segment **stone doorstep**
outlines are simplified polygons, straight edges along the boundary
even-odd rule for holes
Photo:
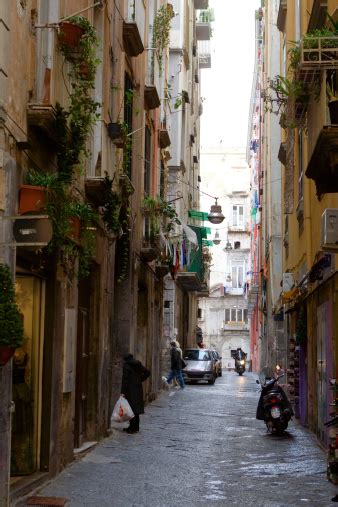
[[[73,451],[75,459],[77,459],[80,457],[81,457],[87,452],[95,447],[98,443],[97,441],[87,441],[89,442],[85,442],[82,446],[78,448],[74,448],[74,451]]]
[[[51,477],[48,472],[37,472],[28,476],[24,476],[17,480],[10,488],[10,505],[14,507],[24,507],[29,496],[31,496],[37,492]],[[74,449],[74,456],[75,460],[80,459],[89,451],[93,449],[98,444],[97,440],[92,442],[85,442],[80,448]]]

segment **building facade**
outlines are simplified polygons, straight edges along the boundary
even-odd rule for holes
[[[298,418],[315,433],[320,441],[328,450],[328,477],[337,483],[336,440],[336,429],[325,426],[337,413],[337,348],[337,210],[338,206],[336,168],[333,156],[337,141],[335,118],[331,113],[333,100],[337,93],[337,53],[335,47],[337,36],[335,21],[337,14],[337,2],[328,0],[323,2],[315,0],[310,2],[268,1],[257,13],[257,32],[262,42],[257,50],[257,71],[255,75],[255,92],[252,97],[252,112],[257,106],[260,113],[258,124],[252,114],[249,129],[249,148],[256,139],[257,126],[260,132],[258,152],[249,151],[253,178],[258,188],[258,198],[252,202],[260,212],[260,224],[252,223],[252,242],[256,245],[251,254],[253,269],[258,271],[258,277],[252,280],[248,295],[255,322],[251,337],[255,364],[276,363],[287,369],[286,384]],[[279,53],[279,61],[273,59]]]
[[[208,271],[204,269],[201,234],[187,227],[187,213],[180,196],[190,197],[186,183],[193,187],[199,172],[199,62],[196,31],[201,9],[208,8],[207,2],[189,1],[171,4],[164,0],[134,1],[33,1],[0,4],[0,262],[10,267],[16,287],[16,299],[24,327],[24,340],[12,359],[0,367],[0,505],[36,486],[36,471],[40,481],[55,475],[80,452],[107,434],[113,404],[119,394],[123,354],[131,352],[151,370],[151,376],[144,386],[146,401],[154,399],[161,387],[162,357],[175,328],[187,342],[197,324],[196,291],[206,288]],[[168,299],[163,278],[168,270],[172,273],[175,313],[171,331],[164,337],[163,319]],[[177,178],[174,191],[170,177],[176,170],[184,174],[184,182]],[[179,30],[183,30],[182,40],[177,40]],[[179,26],[184,11],[184,26]],[[176,139],[177,127],[182,138]],[[191,197],[198,205],[198,196]]]
[[[245,160],[245,150],[241,149],[211,148],[202,149],[201,156],[201,187],[207,195],[203,195],[204,209],[210,204],[209,196],[216,193],[226,219],[218,226],[214,224],[210,230],[210,240],[213,245],[210,249],[212,256],[210,271],[210,292],[209,297],[199,298],[199,314],[198,325],[201,327],[205,344],[217,350],[222,357],[224,367],[230,369],[234,367],[233,352],[240,346],[247,354],[248,367],[250,363],[249,322],[247,296],[247,281],[250,275],[250,207],[249,203],[250,183],[250,175],[249,168]]]

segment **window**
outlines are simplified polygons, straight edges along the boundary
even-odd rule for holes
[[[133,83],[129,75],[126,72],[125,76],[124,91],[124,98],[125,96],[124,105],[124,121],[128,126],[128,133],[132,133],[133,123]],[[124,157],[125,162],[124,169],[125,172],[131,180],[132,162],[132,136],[130,136],[128,145],[125,149],[127,152]]]
[[[243,288],[244,284],[242,283],[244,282],[243,277],[244,273],[243,264],[239,265],[232,265],[232,288]]]
[[[234,308],[226,308],[225,311],[225,323],[232,322],[243,323],[243,322],[247,323],[248,321],[248,310],[246,309],[238,308],[232,307]]]
[[[243,228],[244,226],[244,206],[242,205],[233,205],[232,208],[232,223],[233,227]]]
[[[202,319],[203,318],[202,315],[203,315],[202,310],[201,308],[198,308],[197,313],[197,317],[198,319]]]
[[[240,249],[240,245],[241,245],[239,241],[235,241],[234,244],[234,249]]]
[[[151,168],[151,162],[150,164],[151,156],[151,135],[150,131],[148,127],[146,127],[145,130],[145,141],[144,154],[145,152],[144,159],[144,191],[145,195],[149,195],[150,194],[150,190]]]

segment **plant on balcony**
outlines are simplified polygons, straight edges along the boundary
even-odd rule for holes
[[[180,223],[178,216],[174,207],[169,203],[165,201],[160,197],[145,196],[142,205],[142,209],[144,214],[149,216],[150,220],[150,228],[153,236],[157,235],[161,232],[162,219],[164,218],[166,223],[164,225],[165,232],[169,232],[173,229],[175,225]]]
[[[159,69],[160,75],[162,75],[163,69],[163,53],[164,49],[168,47],[170,42],[170,35],[171,21],[175,14],[173,8],[171,4],[167,4],[160,7],[157,12],[154,19],[153,32],[153,47],[156,48],[158,57],[159,65]]]
[[[116,234],[120,233],[122,225],[120,219],[120,212],[122,204],[122,197],[114,193],[112,189],[113,179],[112,181],[107,175],[105,178],[105,184],[104,201],[102,218],[109,232]]]
[[[23,323],[20,312],[15,299],[15,294],[14,285],[12,281],[12,276],[9,267],[5,264],[0,264],[0,366],[4,366],[14,353],[15,348],[22,346],[23,336]]]
[[[56,104],[56,112],[55,129],[57,141],[57,162],[60,178],[67,184],[71,183],[75,166],[81,162],[81,158],[87,156],[86,142],[89,135],[100,116],[99,109],[101,105],[92,98],[92,91],[95,87],[95,78],[97,67],[100,62],[96,55],[98,40],[95,30],[86,17],[74,16],[69,21],[83,28],[84,33],[80,40],[77,53],[71,51],[60,42],[60,51],[71,64],[69,75],[71,87],[69,91],[70,105],[68,110],[63,109],[60,104]]]

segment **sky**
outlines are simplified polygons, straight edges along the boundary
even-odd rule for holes
[[[215,20],[213,24],[213,36],[211,40],[211,69],[201,69],[201,96],[205,98],[203,105],[203,114],[201,118],[201,148],[209,146],[217,146],[221,143],[223,147],[245,147],[247,142],[247,131],[255,52],[255,10],[260,7],[261,0],[209,0],[209,7],[213,7],[215,14]]]

